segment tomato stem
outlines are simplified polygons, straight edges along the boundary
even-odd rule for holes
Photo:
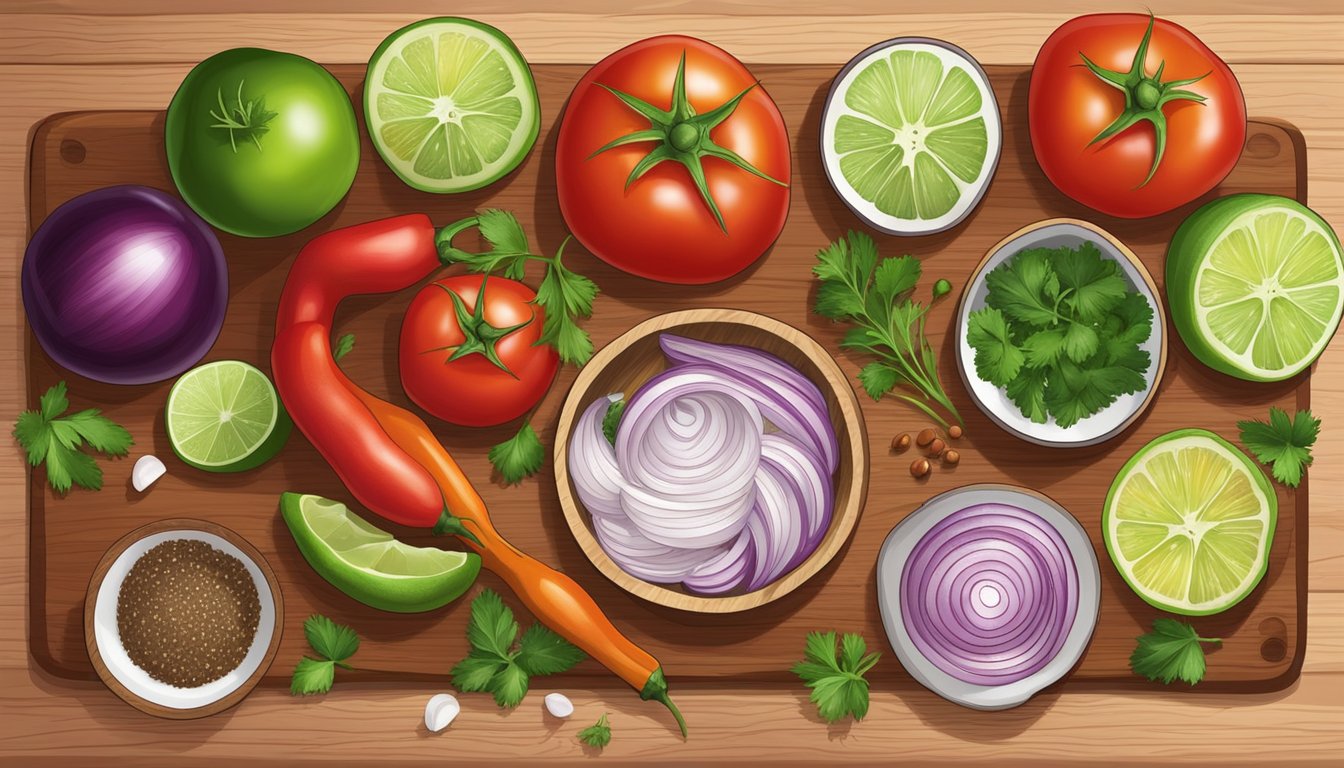
[[[462,298],[454,291],[439,283],[432,283],[447,293],[452,301],[457,325],[464,338],[461,343],[423,350],[420,354],[426,354],[451,350],[451,354],[443,361],[445,365],[473,354],[480,354],[499,369],[515,379],[519,378],[500,358],[497,351],[497,343],[506,336],[531,324],[535,319],[535,313],[525,322],[506,327],[493,326],[483,316],[486,299],[486,290],[489,274],[485,274],[482,278],[474,309],[469,313]]]
[[[1080,52],[1084,64],[1102,82],[1123,92],[1125,97],[1125,107],[1115,120],[1092,139],[1089,146],[1119,134],[1141,122],[1149,122],[1155,131],[1155,148],[1153,161],[1146,177],[1137,187],[1143,187],[1154,177],[1164,155],[1167,138],[1167,125],[1163,107],[1174,101],[1189,101],[1201,104],[1206,103],[1207,97],[1182,88],[1208,77],[1208,72],[1198,77],[1162,82],[1166,61],[1160,62],[1154,75],[1150,77],[1145,73],[1146,58],[1156,18],[1150,14],[1148,25],[1128,71],[1123,72],[1104,69]]]

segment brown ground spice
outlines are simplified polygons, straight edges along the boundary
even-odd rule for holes
[[[255,637],[259,621],[260,605],[255,583],[240,560],[200,540],[170,540],[151,548],[131,567],[120,589],[117,616],[120,638],[131,660],[156,680],[177,687],[195,687],[217,680],[240,665]]]

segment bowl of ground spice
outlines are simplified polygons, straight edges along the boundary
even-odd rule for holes
[[[178,519],[155,522],[129,533],[110,548],[93,573],[85,606],[85,634],[90,658],[101,679],[117,695],[142,711],[161,717],[181,719],[202,717],[227,709],[249,693],[269,667],[279,646],[282,602],[273,571],[254,547],[233,531],[205,521]]]

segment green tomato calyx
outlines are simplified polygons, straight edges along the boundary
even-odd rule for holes
[[[445,365],[473,354],[479,354],[502,371],[516,379],[517,375],[502,362],[495,347],[499,341],[510,334],[531,324],[536,315],[522,323],[507,327],[494,326],[484,319],[483,313],[486,302],[486,288],[489,274],[483,276],[473,311],[468,311],[462,298],[455,292],[439,283],[434,283],[451,297],[458,327],[464,338],[461,343],[423,350],[421,354],[452,351],[444,361]]]
[[[237,90],[235,103],[231,108],[226,105],[222,89],[217,90],[218,112],[212,109],[209,114],[216,122],[212,124],[211,128],[227,130],[232,151],[237,154],[238,133],[244,142],[250,139],[261,152],[260,137],[269,130],[268,124],[278,113],[266,109],[262,98],[247,100],[243,98],[243,88],[244,82],[240,79]]]
[[[614,139],[592,153],[588,159],[616,147],[634,143],[653,142],[658,143],[632,170],[625,183],[626,189],[659,163],[669,160],[681,163],[686,169],[705,203],[723,231],[728,232],[723,217],[708,188],[703,165],[704,158],[717,158],[760,178],[781,186],[788,186],[761,171],[736,153],[715,143],[710,136],[710,131],[731,116],[741,101],[759,82],[752,84],[724,103],[703,114],[697,114],[688,101],[685,86],[685,51],[683,51],[676,74],[669,110],[663,110],[643,100],[602,84],[597,84],[612,94],[628,107],[650,121],[650,127]]]
[[[1155,134],[1155,150],[1152,164],[1146,177],[1138,186],[1145,186],[1155,174],[1163,157],[1167,138],[1167,126],[1163,106],[1174,101],[1190,101],[1203,105],[1208,97],[1183,88],[1204,79],[1209,73],[1181,80],[1161,81],[1166,61],[1159,63],[1156,71],[1150,78],[1145,71],[1145,62],[1156,18],[1150,15],[1149,23],[1128,71],[1123,72],[1104,69],[1092,61],[1083,52],[1079,54],[1087,68],[1101,81],[1123,92],[1125,97],[1125,107],[1118,117],[1089,142],[1089,146],[1121,133],[1138,123],[1146,121],[1152,124]]]

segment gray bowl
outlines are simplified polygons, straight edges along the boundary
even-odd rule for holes
[[[1100,574],[1094,549],[1084,527],[1064,508],[1043,494],[1009,485],[981,484],[954,489],[928,500],[893,529],[881,547],[876,568],[879,608],[889,643],[902,665],[918,682],[949,701],[977,710],[996,710],[1016,707],[1044,688],[1064,677],[1081,658],[1089,643],[1097,621],[1100,598]],[[912,641],[901,619],[901,581],[907,558],[926,533],[945,518],[963,508],[984,503],[1009,504],[1037,514],[1053,526],[1066,543],[1078,574],[1078,604],[1074,621],[1058,654],[1043,669],[1019,681],[999,686],[974,685],[951,676],[929,661]]]
[[[1140,260],[1116,238],[1093,224],[1079,220],[1061,218],[1046,220],[1029,225],[1007,237],[992,248],[968,281],[957,311],[957,362],[959,373],[975,405],[999,427],[1029,442],[1049,447],[1081,447],[1099,444],[1117,436],[1135,422],[1151,404],[1164,371],[1167,352],[1167,333],[1164,309],[1155,284]],[[1022,414],[1003,389],[981,379],[975,371],[974,351],[966,339],[969,313],[984,308],[988,291],[985,278],[990,271],[1023,249],[1037,247],[1074,247],[1085,241],[1096,244],[1102,255],[1117,262],[1129,287],[1145,297],[1153,311],[1153,331],[1140,348],[1148,352],[1151,362],[1145,374],[1145,388],[1136,393],[1122,396],[1105,409],[1067,428],[1059,427],[1051,417],[1045,424],[1037,424]]]

